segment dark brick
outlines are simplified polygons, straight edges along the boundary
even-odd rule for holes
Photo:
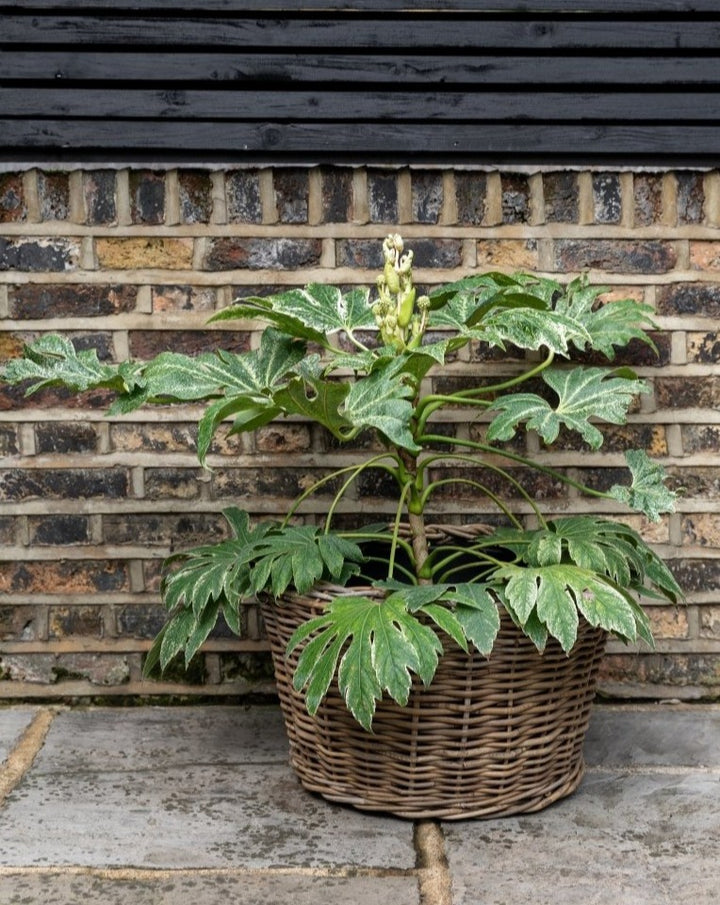
[[[506,174],[501,174],[502,211],[503,223],[509,224],[518,223],[528,223],[531,213],[529,184],[527,175],[521,174]]]
[[[66,317],[97,317],[133,311],[136,303],[137,287],[133,286],[80,284],[54,285],[23,284],[9,288],[9,304],[11,316],[20,319],[36,319]]]
[[[0,175],[0,222],[23,222],[27,216],[27,209],[25,204],[23,178],[21,174],[9,173]]]
[[[703,222],[704,194],[703,173],[685,172],[677,172],[676,176],[677,184],[677,200],[678,222],[682,224],[699,224]]]
[[[275,200],[280,223],[307,223],[308,217],[308,202],[309,182],[307,169],[276,169],[273,173],[273,179]]]
[[[18,443],[18,427],[15,425],[0,425],[0,455],[4,456],[17,454],[19,450]]]
[[[185,331],[159,331],[132,331],[129,335],[130,354],[133,359],[148,360],[163,352],[170,351],[191,355],[214,351],[218,348],[237,353],[247,351],[250,346],[250,333],[240,332]]]
[[[683,450],[685,454],[691,454],[701,452],[711,452],[716,453],[720,447],[720,425],[688,424],[681,427]]]
[[[62,607],[50,607],[49,614],[49,639],[59,639],[69,637],[89,637],[100,638],[103,634],[103,627],[102,606],[64,606]]]
[[[145,496],[147,500],[171,499],[197,499],[200,495],[201,484],[200,479],[204,475],[200,469],[186,469],[178,468],[174,469],[169,468],[145,468]]]
[[[657,288],[656,310],[659,315],[673,316],[696,315],[715,318],[720,317],[720,285],[714,284],[691,283],[685,284],[680,283]]]
[[[209,173],[201,170],[181,170],[178,174],[178,179],[181,223],[209,223],[212,211],[212,181]]]
[[[79,256],[79,246],[76,240],[57,238],[24,238],[13,240],[0,237],[0,270],[17,270],[27,272],[63,272],[76,269]]]
[[[484,172],[466,172],[456,171],[455,176],[455,186],[457,210],[457,220],[460,225],[480,225],[483,221],[486,211],[486,202],[487,178]]]
[[[30,517],[28,521],[31,545],[69,545],[90,543],[91,537],[90,527],[88,517],[80,515],[56,514],[46,516]]]
[[[217,290],[212,287],[195,287],[187,285],[180,286],[154,286],[151,291],[153,312],[182,311],[214,311],[217,301]]]
[[[673,269],[677,263],[677,254],[672,243],[654,240],[617,240],[589,239],[585,240],[561,239],[554,242],[554,269],[563,272],[575,272],[588,269],[599,269],[619,273],[639,273],[643,274],[664,273]]]
[[[634,178],[633,192],[634,196],[634,217],[635,225],[640,226],[651,225],[660,221],[662,217],[662,176],[657,174],[649,174],[635,173]]]
[[[578,480],[583,484],[592,490],[604,492],[608,492],[612,486],[616,485],[625,486],[630,484],[631,480],[631,476],[629,470],[623,467],[598,467],[596,468],[584,468],[578,469],[576,475]]]
[[[274,673],[271,655],[267,652],[254,652],[246,654],[236,653],[230,653],[222,654],[220,658],[220,669],[221,681],[234,681],[241,679],[251,682],[272,680]]]
[[[638,339],[631,340],[626,346],[616,347],[614,356],[611,360],[614,366],[623,366],[664,367],[670,363],[671,345],[671,337],[669,333],[650,332],[650,336],[656,348]],[[573,350],[572,360],[592,365],[608,365],[608,359],[603,353],[597,352],[584,353]]]
[[[124,451],[145,451],[159,453],[175,452],[188,453],[196,452],[197,427],[195,424],[179,424],[118,422],[110,425],[110,443],[112,449]]]
[[[709,687],[720,685],[720,656],[711,654],[668,654],[657,653],[640,655],[635,654],[615,654],[606,656],[602,662],[600,672],[600,681],[620,682],[627,684],[644,684],[674,686],[680,688],[687,685]]]
[[[130,605],[120,608],[117,614],[117,629],[119,634],[124,637],[131,637],[139,639],[153,639],[164,625],[167,618],[167,612],[161,604],[155,605]]]
[[[577,223],[579,211],[578,204],[578,193],[577,174],[572,172],[558,172],[543,174],[545,217],[546,222],[560,222]]]
[[[691,594],[697,592],[706,592],[720,590],[720,559],[692,559],[687,558],[668,561],[667,564],[673,573],[678,583],[686,594]]]
[[[60,406],[77,410],[88,409],[96,410],[108,408],[115,396],[111,391],[101,390],[95,390],[76,394],[69,390],[61,388],[51,388],[40,391],[28,397],[24,395],[26,390],[21,386],[10,387],[0,384],[0,410],[35,409],[49,409]]]
[[[387,472],[383,469],[375,468],[365,470],[361,473],[356,482],[356,486],[358,495],[361,499],[373,498],[386,499],[397,499],[399,489],[397,481]]]
[[[239,269],[249,269],[292,270],[297,268],[315,266],[319,265],[322,249],[321,239],[291,239],[224,237],[211,240],[204,264],[205,270],[216,271]]]
[[[369,208],[369,218],[371,223],[397,223],[399,218],[398,207],[397,178],[398,170],[374,170],[370,169],[367,173],[368,200]]]
[[[178,515],[160,515],[144,513],[142,514],[108,514],[103,516],[103,533],[105,542],[113,544],[138,544],[169,547],[176,551],[195,545],[216,542],[227,536],[227,526],[222,516],[209,513],[190,513]]]
[[[668,475],[668,486],[686,498],[702,498],[716,500],[720,499],[720,468],[706,467],[689,467],[679,468],[675,466],[668,466],[666,470]]]
[[[120,468],[106,469],[58,469],[38,470],[8,469],[0,472],[0,500],[54,499],[123,498],[127,496],[129,485],[128,471]]]
[[[628,449],[643,449],[651,456],[662,456],[667,455],[667,445],[664,426],[647,424],[607,425],[598,425],[604,437],[601,449],[606,452],[622,452]],[[561,429],[559,436],[550,448],[554,450],[565,450],[590,451],[590,447],[577,432]]]
[[[523,499],[522,495],[515,485],[509,482],[497,473],[487,469],[470,467],[465,469],[449,468],[432,469],[429,478],[433,481],[451,479],[452,482],[438,487],[432,499],[487,500],[483,488],[487,488],[492,493],[507,499]],[[567,489],[561,481],[548,475],[518,468],[512,469],[506,471],[534,500],[544,500],[561,499],[567,496]]]
[[[95,427],[90,423],[79,423],[48,422],[35,425],[36,451],[41,454],[54,453],[72,453],[93,452],[97,450],[98,444],[98,439]]]
[[[38,191],[41,217],[43,221],[61,220],[67,220],[69,216],[70,194],[68,173],[54,173],[38,172]]]
[[[131,215],[133,223],[150,224],[163,224],[165,213],[165,173],[146,170],[132,170],[129,176]]]
[[[218,499],[230,498],[235,499],[244,499],[262,497],[277,497],[279,505],[281,500],[293,499],[330,471],[314,468],[273,468],[263,467],[251,469],[216,469],[213,474],[211,485],[213,498]],[[316,498],[331,496],[338,488],[338,481],[329,481],[317,491]]]
[[[261,452],[282,453],[307,451],[311,446],[311,435],[309,426],[304,424],[273,424],[260,428],[255,435],[256,449]]]
[[[412,218],[414,222],[428,224],[438,224],[441,215],[444,197],[443,176],[441,172],[435,171],[422,171],[412,170],[411,175],[412,205]]]
[[[229,171],[226,175],[227,213],[229,222],[256,223],[262,223],[263,215],[259,181],[259,172],[255,170]]]
[[[107,560],[63,560],[56,562],[12,562],[0,563],[0,591],[7,593],[78,594],[130,590],[126,564]]]
[[[418,239],[414,238],[405,244],[406,250],[412,249],[414,256],[414,266],[426,268],[456,268],[462,263],[462,240],[451,239],[443,240]],[[343,239],[336,242],[337,266],[356,267],[382,270],[383,262],[381,243],[374,240]]]
[[[657,405],[662,408],[714,408],[720,404],[720,378],[712,377],[660,377],[655,379],[655,392]]]
[[[9,641],[28,641],[35,640],[39,634],[38,624],[39,620],[39,613],[34,607],[20,606],[0,606],[0,640]],[[0,667],[0,677],[2,677],[2,671]]]
[[[107,170],[86,171],[83,175],[83,187],[87,217],[87,222],[92,225],[109,224],[115,223],[117,219],[116,194],[116,175],[114,170]]]
[[[353,200],[353,171],[348,168],[332,167],[321,170],[322,191],[322,223],[346,223],[352,220]]]
[[[618,173],[596,173],[592,175],[593,197],[594,222],[612,224],[620,222],[622,217],[622,202],[620,178]]]
[[[0,543],[3,544],[10,545],[15,543],[16,533],[16,526],[19,522],[21,516],[0,516]]]

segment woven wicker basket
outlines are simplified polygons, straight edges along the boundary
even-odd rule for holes
[[[385,698],[378,705],[371,734],[363,730],[349,714],[335,684],[314,718],[307,715],[303,696],[291,687],[296,657],[286,658],[286,644],[298,624],[321,612],[334,590],[321,588],[308,596],[288,595],[278,603],[264,602],[263,615],[273,654],[277,685],[290,745],[291,763],[305,788],[333,801],[407,818],[481,818],[536,811],[576,790],[584,770],[582,750],[606,635],[581,621],[577,643],[568,658],[556,642],[549,643],[542,656],[505,614],[491,658],[466,653],[449,640],[430,689],[417,683],[405,708]],[[369,588],[340,589],[336,592],[373,594]]]

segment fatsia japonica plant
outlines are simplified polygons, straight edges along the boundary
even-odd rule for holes
[[[198,426],[198,455],[204,465],[217,429],[246,433],[287,415],[322,425],[341,445],[371,431],[379,442],[364,459],[326,475],[302,493],[283,520],[254,523],[240,508],[227,508],[228,538],[170,557],[161,588],[169,616],[147,658],[147,670],[163,667],[181,653],[190,661],[221,617],[239,635],[243,601],[267,594],[280,606],[288,589],[303,594],[321,582],[330,589],[327,607],[295,631],[288,649],[301,651],[294,679],[314,713],[335,677],[354,718],[370,729],[376,702],[385,692],[402,705],[407,702],[413,674],[429,685],[443,650],[441,639],[491,656],[503,608],[541,652],[551,636],[568,652],[574,647],[580,618],[628,642],[653,641],[642,597],[678,602],[682,594],[669,569],[635,531],[625,523],[588,514],[546,518],[526,481],[539,471],[591,497],[610,499],[655,521],[673,508],[673,494],[665,487],[663,471],[639,448],[627,452],[627,481],[603,491],[584,486],[564,471],[548,466],[548,455],[531,458],[519,440],[530,431],[549,447],[562,429],[577,432],[592,450],[603,443],[602,424],[625,424],[630,405],[648,387],[629,368],[612,366],[616,349],[636,340],[652,346],[650,307],[631,299],[601,303],[603,290],[578,277],[566,285],[530,274],[482,273],[419,294],[413,280],[413,255],[394,234],[383,241],[384,269],[374,290],[314,284],[268,296],[246,298],[214,315],[211,321],[246,320],[266,323],[258,348],[241,354],[219,350],[192,357],[168,351],[147,362],[102,363],[94,351],[76,351],[68,338],[43,336],[3,369],[6,382],[30,382],[28,392],[56,384],[78,391],[106,387],[117,394],[109,413],[118,416],[144,405],[208,402]],[[439,489],[456,480],[497,509],[496,528],[462,545],[455,541],[429,543],[428,522]],[[450,355],[479,342],[493,350],[525,350],[514,376],[496,380],[480,365],[475,384],[453,392],[433,392],[430,377],[443,369]],[[363,474],[372,469],[389,476],[396,491],[395,515],[390,525],[365,524],[347,531],[337,527],[340,503]],[[438,414],[449,407],[487,425],[482,439],[447,438],[438,427]],[[305,524],[299,517],[307,497],[330,488],[335,492],[319,525]],[[581,363],[605,359],[605,367]],[[522,515],[510,502],[521,500]]]

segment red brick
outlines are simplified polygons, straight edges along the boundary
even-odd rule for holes
[[[27,216],[27,210],[24,195],[24,188],[22,174],[12,173],[0,174],[0,222],[23,222]]]

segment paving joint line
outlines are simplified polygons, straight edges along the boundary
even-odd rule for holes
[[[4,763],[0,768],[0,807],[2,807],[7,797],[22,780],[32,766],[37,755],[42,748],[49,730],[58,712],[58,708],[44,708],[37,713],[31,722],[26,728]]]
[[[63,864],[63,865],[0,866],[0,877],[57,875],[91,877],[105,880],[123,882],[170,879],[180,877],[240,877],[257,876],[272,877],[286,876],[344,878],[367,877],[383,878],[412,877],[419,873],[416,868],[378,868],[353,866],[335,867],[210,867],[152,868],[127,866],[117,867],[99,867]]]
[[[452,905],[452,884],[448,860],[446,855],[444,834],[441,825],[435,821],[421,821],[415,824],[414,833],[414,841],[418,862],[418,876],[420,899],[420,905]]]

